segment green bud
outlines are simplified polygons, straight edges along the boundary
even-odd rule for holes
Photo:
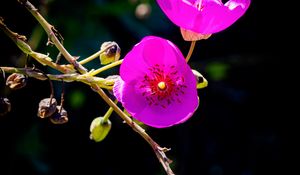
[[[31,54],[32,52],[32,50],[30,46],[25,42],[26,38],[24,35],[23,37],[25,37],[25,39],[23,39],[17,38],[16,41],[17,46],[25,53],[27,54]]]
[[[195,76],[197,80],[197,89],[201,89],[206,87],[208,86],[208,82],[201,73],[200,73],[196,70],[193,69],[192,71]]]
[[[52,62],[53,60],[48,56],[47,55],[36,52],[32,52],[30,55],[35,58],[38,62],[45,66],[49,63],[46,62]]]
[[[105,85],[111,86],[114,85],[115,81],[121,76],[118,75],[111,75],[105,78]]]
[[[100,61],[102,65],[105,65],[119,60],[120,56],[120,52],[121,50],[117,43],[109,41],[110,42],[105,42],[102,44],[100,49],[105,51],[100,54]]]
[[[92,122],[90,126],[90,130],[91,134],[90,135],[90,139],[95,141],[98,142],[102,141],[107,135],[109,132],[111,128],[111,122],[109,120],[105,121],[104,122],[103,117],[96,117]]]

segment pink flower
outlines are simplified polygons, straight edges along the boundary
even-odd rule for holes
[[[221,0],[156,0],[163,11],[172,22],[178,26],[183,29],[202,34],[212,34],[223,30],[230,26],[244,14],[248,8],[250,4],[250,0],[230,0],[223,4]]]
[[[126,55],[120,69],[120,76],[121,78],[116,81],[113,90],[114,94],[124,107],[132,116],[132,117],[149,126],[160,128],[167,127],[184,122],[191,117],[194,112],[197,108],[199,103],[197,94],[196,83],[196,79],[191,69],[188,65],[179,49],[171,42],[162,38],[151,36],[147,36],[140,43],[136,44],[132,50]]]

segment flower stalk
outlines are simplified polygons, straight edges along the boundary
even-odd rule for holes
[[[186,57],[186,62],[188,62],[191,57],[195,47],[196,43],[196,41],[191,41],[191,43],[188,53]]]

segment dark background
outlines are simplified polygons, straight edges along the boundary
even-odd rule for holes
[[[284,166],[285,161],[283,148],[285,137],[284,132],[286,127],[285,122],[289,117],[288,112],[283,106],[289,102],[283,99],[287,93],[284,74],[288,68],[288,57],[281,47],[284,43],[283,24],[279,19],[281,15],[277,10],[281,8],[279,4],[253,0],[246,14],[230,27],[205,41],[199,41],[190,62],[191,67],[198,70],[205,76],[209,83],[207,88],[199,90],[200,105],[193,117],[183,124],[163,129],[147,128],[147,132],[161,145],[172,148],[167,154],[173,161],[172,166],[175,173],[179,175],[199,174],[204,175],[251,175],[286,174],[289,169]],[[41,99],[49,97],[50,91],[48,82],[30,78],[26,87],[13,92],[6,87],[3,78],[1,78],[1,95],[10,99],[12,106],[12,112],[0,117],[0,175],[21,174],[53,175],[58,174],[74,174],[80,172],[84,174],[116,175],[123,174],[154,175],[165,174],[151,149],[143,139],[130,128],[115,114],[111,115],[112,130],[103,142],[95,143],[89,139],[89,127],[93,118],[103,115],[108,108],[101,98],[87,86],[77,82],[65,84],[65,106],[69,115],[69,123],[62,125],[53,125],[49,120],[37,118],[38,103]],[[48,1],[36,0],[31,2],[40,9],[50,23],[54,25],[64,37],[64,45],[71,54],[85,58],[98,50],[103,41],[116,41],[122,49],[122,57],[142,38],[147,35],[155,35],[171,40],[180,48],[184,55],[188,52],[189,43],[182,40],[179,29],[168,20],[154,1],[122,0],[94,0],[76,1],[66,0],[60,1],[56,0]],[[0,13],[11,30],[29,38],[38,24],[26,9],[15,1],[6,1],[5,5],[1,4]],[[24,55],[1,30],[0,35],[0,66],[24,67]],[[47,38],[42,30],[32,41],[39,46],[34,50],[43,53],[49,53],[54,59],[58,53],[55,47],[46,46]],[[140,2],[148,2],[152,9],[149,15],[142,18],[135,16],[135,9]],[[31,59],[28,65],[33,65],[49,73],[56,73]],[[55,97],[60,100],[62,84],[55,82]],[[98,59],[86,65],[90,69],[100,67]],[[105,77],[119,72],[117,68],[98,75]]]

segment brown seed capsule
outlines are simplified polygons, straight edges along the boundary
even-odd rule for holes
[[[45,118],[51,116],[56,110],[57,102],[55,98],[44,98],[46,99],[41,100],[39,104],[38,113],[37,112],[38,117],[43,118]],[[50,102],[51,99],[51,104]]]
[[[2,116],[6,114],[11,111],[11,104],[8,98],[4,98],[0,97],[0,116]]]
[[[63,107],[61,110],[61,106],[57,106],[56,109],[57,109],[55,113],[50,117],[50,121],[54,124],[63,124],[68,122],[68,116],[67,112]]]
[[[20,89],[26,86],[27,81],[27,77],[25,75],[17,73],[14,73],[9,76],[8,77],[6,81],[6,85],[10,87],[9,88],[13,89],[14,90]]]

